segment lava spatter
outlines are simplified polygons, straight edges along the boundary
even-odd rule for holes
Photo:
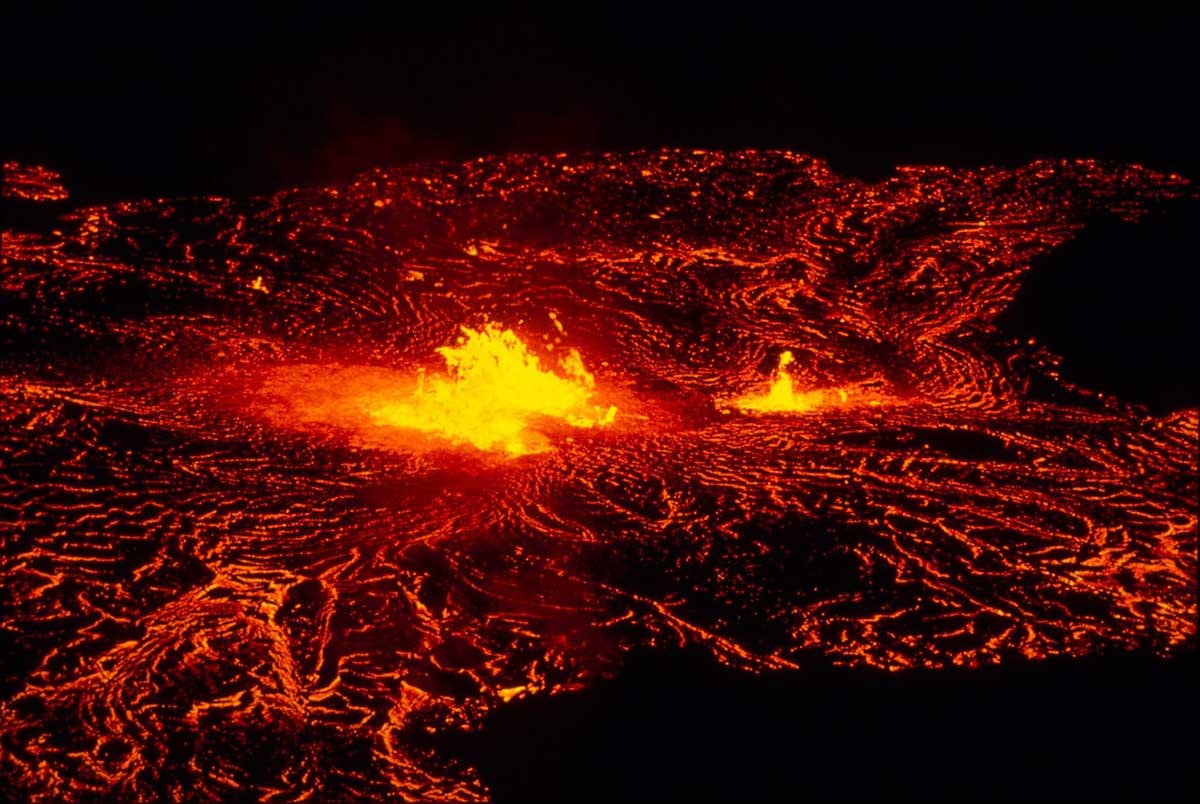
[[[786,350],[781,353],[778,365],[765,392],[749,393],[733,399],[731,406],[739,410],[757,413],[803,413],[824,409],[864,404],[874,406],[882,405],[885,398],[862,385],[830,388],[801,389],[787,370],[796,360],[791,352]]]
[[[463,326],[459,345],[437,349],[446,361],[449,379],[419,377],[418,386],[409,398],[384,402],[370,408],[369,415],[380,425],[437,433],[454,442],[467,443],[484,450],[500,447],[515,456],[539,450],[527,433],[533,417],[552,417],[578,428],[605,426],[615,420],[616,406],[599,407],[589,404],[595,383],[577,351],[569,348],[559,361],[559,373],[543,370],[536,355],[510,330],[489,323],[478,331]]]
[[[1059,381],[1052,358],[996,329],[1032,258],[1062,244],[1096,214],[1137,215],[1195,191],[1180,177],[1092,161],[1043,161],[1012,169],[905,168],[881,183],[856,182],[798,153],[663,151],[585,157],[509,156],[368,172],[350,184],[242,201],[218,198],[126,202],[67,211],[52,234],[5,231],[0,269],[0,572],[0,775],[17,795],[38,802],[161,798],[482,801],[489,794],[473,767],[435,749],[429,735],[477,727],[488,712],[519,696],[560,694],[617,671],[628,650],[693,643],[748,673],[799,667],[814,650],[837,664],[897,669],[962,666],[1137,648],[1168,655],[1196,636],[1197,410],[1160,417]],[[29,203],[60,196],[54,174],[22,168]]]
[[[477,330],[464,326],[457,344],[436,349],[446,362],[446,376],[431,376],[421,367],[412,372],[370,366],[288,365],[273,369],[260,387],[266,413],[276,425],[307,427],[326,425],[343,429],[359,443],[408,451],[468,446],[476,450],[520,456],[552,449],[552,442],[544,431],[547,423],[560,422],[572,428],[589,429],[611,425],[618,414],[616,405],[594,405],[595,379],[575,348],[560,349],[557,371],[542,368],[542,360],[511,330],[489,322]],[[547,353],[553,353],[555,343],[546,343]]]

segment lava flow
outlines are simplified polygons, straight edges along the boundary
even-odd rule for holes
[[[878,184],[849,179],[798,153],[665,151],[583,157],[509,156],[368,172],[350,183],[247,200],[183,198],[73,207],[52,170],[5,163],[5,202],[67,209],[48,231],[4,231],[0,279],[0,794],[33,802],[269,799],[471,801],[489,797],[478,772],[436,737],[480,727],[488,713],[518,697],[565,693],[617,672],[629,650],[695,645],[745,672],[804,672],[806,658],[894,670],[960,667],[1138,649],[1171,656],[1196,638],[1198,410],[1161,415],[1061,380],[1058,356],[1004,332],[998,323],[1034,258],[1063,244],[1097,215],[1128,219],[1196,193],[1182,177],[1094,161],[1041,161],[1019,168],[903,168]]]

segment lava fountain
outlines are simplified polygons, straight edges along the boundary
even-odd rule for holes
[[[465,327],[458,346],[438,348],[452,377],[448,380],[422,377],[410,400],[382,404],[369,412],[380,424],[442,434],[453,442],[466,442],[480,449],[502,448],[516,456],[536,451],[527,434],[530,417],[540,416],[563,420],[573,427],[586,428],[611,424],[618,410],[612,404],[605,409],[588,406],[596,382],[577,351],[570,348],[559,362],[561,375],[540,368],[539,360],[511,330],[488,324],[478,331]]]
[[[804,413],[826,408],[862,404],[877,406],[883,404],[883,399],[866,388],[852,386],[827,389],[822,388],[805,390],[798,388],[796,382],[787,371],[788,367],[796,361],[793,354],[786,350],[781,353],[777,368],[766,391],[759,393],[748,393],[733,399],[730,406],[739,410],[758,413]]]
[[[552,448],[544,430],[558,422],[573,428],[605,427],[613,423],[618,407],[592,405],[596,382],[575,348],[559,349],[558,372],[542,368],[541,361],[513,331],[488,322],[477,330],[464,326],[457,344],[436,349],[445,361],[446,376],[431,376],[421,367],[414,376],[398,371],[368,366],[290,365],[272,370],[262,385],[263,396],[276,402],[266,408],[278,425],[329,425],[354,432],[360,439],[401,449],[449,448],[466,445],[481,451],[525,455]],[[552,354],[556,345],[548,341],[546,351]]]

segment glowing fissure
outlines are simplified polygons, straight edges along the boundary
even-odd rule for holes
[[[530,430],[531,422],[540,417],[560,420],[573,427],[590,428],[608,425],[615,419],[616,407],[591,405],[595,382],[576,349],[568,349],[558,362],[559,374],[542,368],[539,359],[513,331],[490,322],[477,331],[465,326],[457,345],[437,349],[446,362],[448,377],[427,377],[422,371],[416,388],[408,398],[372,406],[368,412],[377,424],[416,430],[441,436],[455,443],[469,444],[482,450],[502,449],[515,456],[545,450],[545,439]]]

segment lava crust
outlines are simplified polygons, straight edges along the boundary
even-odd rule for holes
[[[438,734],[477,727],[488,712],[518,697],[561,693],[617,672],[627,651],[690,644],[752,674],[800,667],[808,651],[849,667],[940,668],[1131,649],[1171,654],[1196,635],[1197,409],[1161,415],[1060,380],[1057,357],[996,327],[1032,259],[1067,241],[1092,216],[1129,218],[1194,192],[1181,177],[1091,161],[1044,161],[1013,169],[904,168],[878,184],[844,178],[816,159],[785,152],[656,151],[585,157],[510,156],[369,172],[346,186],[285,191],[266,198],[162,198],[72,209],[46,231],[4,231],[0,320],[0,773],[10,795],[38,802],[267,799],[471,801],[489,798],[476,769],[438,746]],[[510,331],[565,398],[553,417],[530,401],[497,443],[431,425],[406,402],[464,332],[490,332]],[[9,163],[5,195],[14,203],[63,202],[56,173]],[[439,422],[477,395],[453,390],[448,377]]]

